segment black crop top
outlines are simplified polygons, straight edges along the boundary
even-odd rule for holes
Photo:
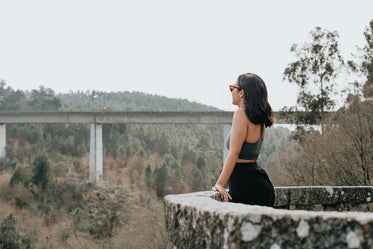
[[[239,159],[250,160],[257,160],[258,157],[262,146],[263,140],[263,127],[261,127],[260,137],[259,138],[257,142],[253,143],[249,143],[245,141],[244,142],[241,148],[241,150],[238,157]],[[231,134],[229,134],[227,147],[228,147],[229,150],[229,146]]]

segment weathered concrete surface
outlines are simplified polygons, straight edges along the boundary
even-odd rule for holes
[[[302,187],[275,187],[276,195],[275,207],[279,208],[308,210],[321,211],[321,210],[328,211],[373,211],[373,186],[304,186]]]
[[[365,212],[322,212],[298,210],[288,210],[241,204],[220,202],[219,194],[209,191],[178,195],[168,195],[164,199],[166,230],[171,241],[176,248],[268,248],[273,249],[288,248],[373,248],[373,214]],[[282,189],[278,191],[292,193],[293,189]],[[284,194],[292,202],[297,202],[291,196]],[[313,194],[304,194],[303,196],[316,196]],[[315,191],[322,191],[316,187]],[[340,196],[340,200],[345,198]]]
[[[5,151],[6,143],[6,125],[4,124],[0,124],[0,158],[4,158],[6,155],[6,149]]]
[[[99,123],[103,124],[110,123],[145,124],[231,124],[233,115],[233,112],[224,112],[219,112],[0,112],[0,123],[6,124],[10,123],[14,124],[19,123]]]
[[[102,135],[102,125],[93,123],[91,124],[90,137],[90,154],[89,175],[89,182],[93,183],[94,184],[100,184],[102,180],[103,170],[103,156]]]
[[[217,111],[212,112],[0,112],[0,124],[31,123],[114,123],[145,124],[226,124],[231,124],[232,122],[233,112]],[[286,124],[290,121],[284,117],[287,116],[290,118],[296,114],[293,112],[291,113],[275,112],[276,124]]]

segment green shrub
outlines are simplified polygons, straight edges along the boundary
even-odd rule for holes
[[[7,157],[5,158],[1,158],[0,161],[0,170],[13,169],[15,168],[18,162],[17,158],[11,158]]]
[[[48,191],[51,186],[50,164],[48,157],[44,154],[37,156],[34,161],[33,164],[32,173],[33,171],[32,183],[39,188],[39,193]]]
[[[76,234],[76,230],[77,230],[88,233],[91,225],[90,226],[89,221],[87,218],[86,211],[81,208],[76,208],[69,213],[69,215],[73,221],[74,227],[74,234]]]
[[[25,186],[26,181],[25,172],[24,174],[24,169],[21,167],[17,167],[13,174],[11,179],[10,180],[9,184],[12,188],[13,186],[19,183],[23,183]]]
[[[27,200],[26,202],[22,197],[20,197],[16,196],[15,199],[15,203],[18,208],[24,208],[28,206]]]
[[[12,213],[10,213],[4,220],[0,222],[0,249],[24,248],[32,248],[32,246],[30,238],[21,230],[19,222],[17,216]]]
[[[61,230],[60,239],[63,244],[66,244],[68,238],[70,237],[71,233],[71,228],[72,227],[68,226],[66,227]]]
[[[70,212],[70,216],[73,221],[74,227],[74,234],[76,229],[77,230],[88,233],[97,239],[102,239],[112,237],[115,228],[125,222],[128,213],[130,209],[123,192],[118,189],[111,189],[97,188],[95,189],[87,189],[86,196],[87,196],[84,201],[84,209],[80,208],[76,208]]]

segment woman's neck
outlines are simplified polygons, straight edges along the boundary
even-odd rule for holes
[[[238,106],[237,104],[238,108],[243,109],[245,109],[244,102],[242,98],[241,100],[238,104]]]

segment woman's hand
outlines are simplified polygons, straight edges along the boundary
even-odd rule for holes
[[[225,202],[227,202],[232,199],[228,192],[221,186],[217,184],[211,189],[215,192],[219,192],[220,194],[221,199]]]

